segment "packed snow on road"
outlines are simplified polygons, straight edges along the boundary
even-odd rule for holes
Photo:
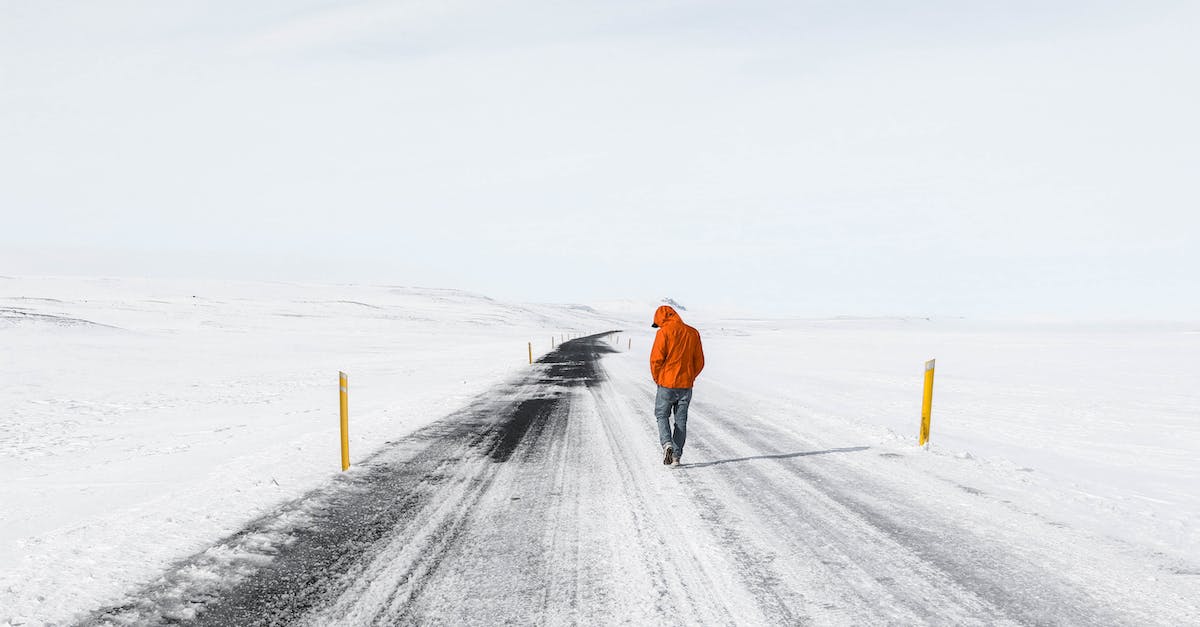
[[[695,386],[686,454],[680,467],[664,467],[651,412],[655,389],[647,369],[655,302],[582,305],[513,304],[459,291],[391,286],[0,277],[0,502],[0,625],[107,624],[177,621],[211,624],[517,623],[884,624],[1200,624],[1200,388],[1200,323],[1040,324],[948,319],[767,319],[677,308],[702,336],[707,364]],[[349,373],[351,469],[339,473],[337,372]],[[937,358],[930,447],[916,446],[924,361]]]

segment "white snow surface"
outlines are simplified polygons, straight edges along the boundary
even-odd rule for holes
[[[550,349],[551,336],[629,329],[613,341],[623,352],[604,358],[613,381],[605,386],[634,414],[650,401],[651,384],[643,369],[653,332],[647,325],[656,302],[615,312],[570,305],[514,305],[459,291],[394,287],[60,278],[0,278],[0,510],[0,625],[63,623],[119,598],[175,563],[337,474],[337,371],[350,374],[351,462],[467,404],[471,398],[527,370],[526,342],[534,340],[535,356]],[[698,442],[688,463],[715,464],[729,474],[743,458],[757,465],[818,451],[843,450],[865,476],[892,478],[894,490],[949,519],[979,524],[980,533],[1066,563],[1064,577],[1166,606],[1162,616],[1200,618],[1200,494],[1200,324],[1028,325],[916,319],[763,320],[718,318],[689,310],[682,317],[702,331],[708,364],[698,384],[689,439]],[[937,358],[930,450],[916,448],[924,360]],[[645,466],[627,472],[655,494],[679,495],[650,444]],[[741,450],[747,440],[721,439],[724,429],[742,438],[753,433],[793,433],[774,450]],[[715,590],[730,575],[716,555],[699,577]],[[747,522],[744,534],[773,529],[750,510],[731,512]],[[587,532],[615,537],[630,533],[617,517]],[[644,428],[618,427],[623,439],[652,437],[648,422]],[[737,459],[695,459],[706,449],[735,451]],[[579,505],[601,518],[608,509],[602,504]],[[815,606],[819,623],[838,623]]]

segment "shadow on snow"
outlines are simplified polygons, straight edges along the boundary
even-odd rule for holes
[[[723,464],[756,460],[771,459],[786,459],[829,454],[859,452],[869,450],[868,446],[836,448],[818,451],[809,451],[780,454],[771,454],[728,459],[697,463],[687,464],[681,464],[681,468],[687,468],[692,469],[701,468]]]

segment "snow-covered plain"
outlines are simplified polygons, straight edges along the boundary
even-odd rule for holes
[[[511,305],[455,291],[381,287],[63,279],[0,279],[0,472],[0,624],[61,623],[106,603],[283,501],[294,498],[337,473],[336,373],[350,373],[352,459],[450,413],[493,385],[526,371],[525,341],[535,340],[535,354],[550,349],[550,335],[628,328],[615,345],[633,349],[609,359],[615,384],[633,411],[649,401],[634,394],[652,334],[647,321],[653,306],[610,306],[607,314],[583,307]],[[749,433],[765,424],[805,436],[814,448],[869,447],[871,454],[853,458],[866,474],[885,475],[897,463],[896,487],[930,503],[943,497],[947,518],[998,518],[1002,534],[1090,539],[1099,568],[1117,568],[1133,593],[1159,590],[1175,616],[1195,611],[1200,592],[1200,471],[1200,324],[1026,325],[911,319],[770,320],[725,318],[682,312],[704,335],[708,366],[698,385],[691,438],[717,437],[722,419]],[[937,357],[932,446],[924,452],[914,446],[924,361]],[[746,451],[747,458],[805,454],[789,450]]]

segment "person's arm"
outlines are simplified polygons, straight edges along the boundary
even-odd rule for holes
[[[659,376],[667,357],[665,335],[661,328],[656,335],[650,355],[650,368],[653,379],[657,383],[659,380]]]
[[[701,340],[699,335],[697,332],[696,339],[696,348],[694,358],[694,371],[697,375],[704,369],[705,362]]]

